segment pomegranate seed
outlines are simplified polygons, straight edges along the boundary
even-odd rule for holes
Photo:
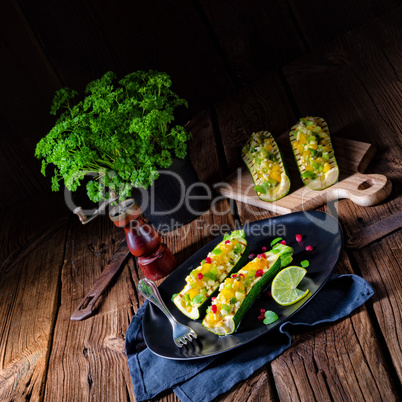
[[[279,243],[285,245],[286,245],[286,240],[283,240]]]
[[[260,311],[260,313],[264,313],[267,311],[263,308],[261,308]]]
[[[259,321],[263,321],[265,318],[265,314],[263,313],[259,315],[258,318]]]
[[[213,314],[216,314],[217,312],[217,306],[216,305],[212,305],[211,308],[211,312],[212,310]]]
[[[258,270],[257,270],[255,274],[256,277],[260,277],[264,275],[262,274],[264,274],[262,269]]]
[[[270,291],[266,291],[265,294],[266,296],[271,297],[272,297],[272,295]]]
[[[212,262],[211,258],[210,257],[206,257],[208,258],[205,258],[205,262],[209,264],[213,263]]]
[[[307,245],[309,246],[306,246],[305,250],[309,252],[313,251],[313,247],[311,245]]]
[[[242,277],[244,278],[244,274],[240,273],[239,276],[239,278]]]
[[[254,253],[251,253],[251,255],[250,253],[248,257],[250,260],[255,258],[255,254]]]
[[[203,278],[203,274],[202,273],[198,273],[198,275],[197,275],[199,280],[201,280]]]
[[[266,252],[267,251],[267,247],[263,246],[262,249],[263,252]]]
[[[215,297],[211,297],[211,300],[215,300],[217,298]]]
[[[237,274],[232,274],[232,278],[236,278],[237,276]]]
[[[296,240],[297,242],[301,242],[302,240],[302,235],[298,234],[296,234]]]
[[[226,240],[225,243],[226,244],[231,244],[231,241],[230,240]]]
[[[258,253],[257,258],[262,259],[260,258],[265,258],[266,260],[266,255],[264,254],[259,254]]]

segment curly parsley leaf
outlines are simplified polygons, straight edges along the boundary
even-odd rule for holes
[[[110,189],[123,199],[130,196],[133,187],[148,188],[159,175],[158,169],[170,167],[173,156],[184,158],[187,153],[187,142],[191,136],[182,126],[173,125],[177,107],[188,106],[186,101],[182,99],[170,89],[172,83],[168,74],[151,70],[131,73],[117,81],[114,72],[108,72],[102,77],[89,83],[85,91],[86,97],[72,105],[72,101],[79,93],[68,88],[63,88],[56,92],[51,108],[51,114],[60,113],[56,123],[47,135],[38,142],[34,155],[42,161],[41,171],[45,176],[47,165],[53,164],[52,190],[56,191],[60,189],[60,181],[64,180],[65,186],[72,191],[77,189],[84,177],[92,176],[86,187],[88,196],[94,202],[108,198]]]

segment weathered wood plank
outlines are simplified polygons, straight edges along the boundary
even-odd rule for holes
[[[280,398],[285,401],[290,401],[311,399],[326,400],[397,400],[397,392],[389,373],[389,366],[381,350],[382,346],[376,334],[366,307],[362,306],[348,317],[333,324],[321,326],[313,331],[309,330],[304,334],[295,336],[292,348],[272,362],[272,369]],[[336,269],[337,273],[349,273],[353,272],[345,252]]]
[[[201,0],[200,3],[213,29],[214,34],[219,42],[225,57],[229,63],[240,86],[247,82],[252,82],[265,76],[268,70],[273,70],[280,67],[304,53],[304,48],[287,7],[284,2],[274,0],[249,2],[245,0],[212,2]]]
[[[378,150],[377,156],[368,168],[368,172],[386,174],[393,182],[393,191],[387,200],[379,205],[368,208],[363,208],[346,201],[339,202],[339,214],[345,226],[347,233],[354,233],[359,226],[372,223],[399,211],[402,200],[401,184],[401,153],[400,128],[402,123],[401,94],[399,87],[401,82],[400,67],[402,60],[400,49],[401,35],[399,22],[402,15],[402,8],[377,19],[372,23],[352,31],[328,45],[323,50],[286,67],[285,74],[302,113],[329,115],[329,124],[333,134],[351,138],[364,138],[368,142],[375,144]],[[398,251],[400,241],[395,240],[396,233],[377,244],[373,244],[353,253],[358,269],[366,279],[373,283],[377,295],[374,304],[374,312],[383,336],[401,382],[401,339],[395,323],[400,321],[400,304],[396,301],[402,298],[401,288],[395,280],[395,276],[400,270],[399,262],[392,255]],[[309,96],[304,96],[308,90]]]
[[[295,119],[293,112],[286,93],[279,77],[276,73],[269,73],[265,78],[254,83],[237,92],[232,96],[227,98],[216,104],[216,111],[219,128],[223,143],[230,173],[242,164],[241,155],[241,149],[253,131],[264,130],[269,130],[275,138],[283,133]]]
[[[381,241],[373,244],[363,249],[352,252],[362,274],[373,286],[375,293],[373,300],[373,307],[378,323],[387,345],[391,361],[400,381],[402,381],[402,356],[401,352],[402,310],[402,286],[401,275],[402,241],[401,230],[385,238]]]
[[[290,7],[301,30],[302,34],[310,48],[314,49],[337,37],[338,37],[353,29],[371,21],[380,16],[398,7],[400,2],[394,0],[381,1],[377,0],[361,1],[358,0],[350,1],[345,0],[332,3],[316,1],[317,0],[299,2],[294,0],[289,0]]]
[[[61,284],[61,297],[54,334],[45,391],[45,400],[61,400],[65,399],[80,400],[93,398],[101,400],[133,400],[134,398],[124,350],[124,342],[125,332],[134,313],[132,305],[136,303],[136,297],[132,284],[131,271],[126,265],[116,281],[104,294],[95,308],[95,315],[83,321],[74,322],[70,320],[70,316],[86,293],[91,287],[108,261],[124,234],[106,217],[100,217],[84,227],[75,216],[71,224],[66,246],[65,262],[62,269]]]
[[[42,399],[46,378],[48,358],[51,348],[55,318],[57,313],[60,277],[60,273],[64,256],[64,248],[67,232],[67,213],[58,210],[59,219],[48,222],[44,216],[52,217],[51,206],[45,202],[46,198],[42,197],[37,203],[31,201],[2,211],[2,228],[7,229],[7,236],[2,229],[0,283],[0,343],[0,400],[14,400],[27,399],[38,400]],[[33,210],[43,222],[34,220]]]
[[[0,128],[2,143],[0,150],[1,169],[0,182],[0,187],[6,190],[0,200],[0,208],[22,200],[31,194],[43,191],[49,187],[48,181],[40,174],[40,162],[34,158],[35,145],[39,138],[47,132],[51,119],[48,112],[51,100],[55,89],[60,85],[56,75],[48,61],[17,2],[13,0],[2,1],[0,15],[0,71]]]
[[[226,72],[220,57],[192,3],[182,0],[171,3],[155,0],[144,2],[121,0],[114,2],[112,7],[108,1],[73,1],[68,3],[45,1],[33,6],[32,2],[23,0],[20,4],[46,50],[49,59],[55,67],[64,84],[82,92],[88,82],[99,77],[109,70],[113,70],[120,76],[139,69],[154,69],[168,72],[172,77],[175,90],[190,103],[191,110],[200,110],[208,105],[211,99],[216,100],[223,93],[228,93],[233,90],[233,85]]]
[[[335,328],[329,328],[325,330],[312,330],[310,336],[300,348],[298,342],[284,355],[272,362],[274,378],[280,398],[286,400],[302,400],[311,398],[324,399],[329,399],[335,396],[342,397],[345,388],[349,393],[358,382],[367,388],[363,393],[356,392],[356,396],[366,396],[376,388],[377,393],[381,383],[386,383],[390,391],[388,396],[396,397],[392,387],[392,380],[387,374],[385,368],[378,372],[377,366],[386,367],[386,358],[380,353],[372,354],[373,347],[377,351],[381,346],[374,336],[374,330],[367,311],[364,309],[362,321],[364,329],[373,334],[371,344],[356,351],[349,348],[348,340],[352,339],[355,345],[365,343],[363,332],[356,335],[349,317],[343,324],[346,328],[341,338],[326,356],[321,356],[320,369],[314,369],[317,365],[315,356],[320,354],[320,346],[314,338],[322,333],[324,338],[334,338]],[[249,131],[250,121],[246,118],[257,116],[256,122],[264,121],[264,115],[258,111],[266,109],[267,113],[265,119],[269,119],[271,110],[262,101],[260,96],[255,96],[253,90],[247,95],[243,92],[242,97],[229,99],[223,108],[218,105],[217,114],[227,157],[231,166],[235,166],[235,161],[240,159],[240,149],[248,136],[243,131]],[[263,212],[258,217],[252,215],[260,210],[237,203],[241,221],[256,220],[270,215]],[[228,141],[233,132],[232,125],[233,120],[239,122],[236,128],[240,135],[234,138],[242,138],[242,141]],[[286,102],[281,104],[280,86],[276,86],[275,94],[278,99],[276,110],[282,107],[286,111]],[[363,377],[357,381],[356,377],[343,375],[354,369],[358,370]],[[335,373],[331,363],[333,358],[337,360],[338,367]],[[343,255],[343,259],[350,273],[351,269],[347,256]],[[251,111],[253,97],[257,112]],[[240,104],[244,98],[247,111]],[[302,99],[300,99],[300,107],[304,107]],[[258,91],[264,86],[260,84]],[[376,370],[376,374],[370,374]]]
[[[102,217],[82,227],[77,219],[73,220],[66,247],[66,262],[63,267],[62,276],[61,305],[59,309],[45,392],[45,400],[93,397],[110,400],[133,400],[134,396],[124,354],[124,335],[132,316],[143,302],[143,297],[137,294],[136,285],[143,275],[131,258],[115,282],[103,296],[93,317],[81,322],[70,322],[70,315],[97,278],[124,232],[114,227],[107,217]],[[208,211],[199,218],[179,229],[163,235],[163,239],[177,256],[180,264],[203,245],[234,226],[234,221],[228,209],[227,201],[221,200],[216,203],[217,214]],[[194,165],[201,179],[206,180],[213,175],[219,174],[218,157],[209,113],[203,112],[188,124],[194,137],[189,150]],[[201,158],[198,151],[201,145],[207,150],[208,157]],[[178,400],[171,392],[161,399]],[[107,381],[105,374],[113,373],[113,381]],[[108,388],[105,392],[101,384],[108,382]],[[122,390],[127,390],[127,395],[121,394]],[[62,381],[64,386],[60,387]]]

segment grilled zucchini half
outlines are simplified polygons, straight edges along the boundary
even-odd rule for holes
[[[178,294],[173,296],[173,302],[181,312],[190,318],[195,320],[204,315],[209,303],[210,298],[215,294],[217,294],[220,283],[224,281],[226,277],[239,269],[246,264],[248,256],[248,248],[244,230],[238,230],[225,235],[223,240],[210,252],[197,268],[191,271],[189,275],[185,278],[186,284],[182,291]]]
[[[261,200],[270,202],[275,201],[283,197],[289,192],[290,186],[290,182],[281,153],[276,142],[272,136],[268,131],[260,131],[252,134],[242,150],[242,158],[250,172],[255,185],[254,189]]]
[[[281,268],[289,264],[292,260],[293,249],[287,245],[277,244],[270,251],[259,255],[236,273],[227,278],[219,287],[220,292],[216,298],[212,300],[212,305],[207,309],[207,313],[202,323],[207,330],[219,336],[228,335],[234,333],[248,310],[260,294]]]
[[[338,180],[339,170],[335,157],[332,145],[328,126],[325,120],[319,117],[308,117],[300,119],[299,123],[292,127],[290,131],[289,136],[292,148],[301,177],[305,185],[313,190],[322,190],[334,184]]]

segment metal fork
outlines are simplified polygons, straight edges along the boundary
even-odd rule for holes
[[[138,289],[142,295],[159,308],[166,316],[169,320],[172,326],[173,332],[173,339],[176,345],[180,347],[187,344],[187,342],[191,342],[193,338],[197,338],[197,335],[195,331],[189,327],[180,323],[175,319],[166,306],[161,297],[157,287],[155,283],[148,279],[144,278],[139,281],[138,285]]]

